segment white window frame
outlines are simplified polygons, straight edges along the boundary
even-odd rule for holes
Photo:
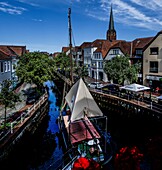
[[[8,62],[8,66],[7,64],[8,68],[8,71],[12,70],[11,69],[11,64],[9,60]]]
[[[4,72],[7,72],[7,62],[4,62]]]

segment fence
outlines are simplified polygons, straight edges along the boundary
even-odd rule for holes
[[[6,129],[2,129],[2,131],[0,133],[0,142],[5,139],[5,138],[11,134],[13,134],[15,129],[20,127],[35,113],[42,105],[47,99],[48,96],[46,92],[45,94],[41,96],[39,100],[32,105],[28,107],[27,108],[26,110],[21,112],[20,114],[21,115],[17,117],[16,120],[10,122],[10,128]]]

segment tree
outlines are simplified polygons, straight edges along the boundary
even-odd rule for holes
[[[62,70],[66,71],[70,71],[70,66],[71,64],[70,57],[65,54],[66,53],[62,53],[58,55],[54,58],[55,66],[56,68],[60,68]],[[74,63],[73,64],[74,66]]]
[[[87,77],[88,75],[88,70],[87,66],[82,65],[84,66],[79,66],[75,68],[75,73],[76,73],[78,77],[82,77],[84,81],[84,77]]]
[[[8,80],[4,80],[6,81],[3,81],[2,85],[2,89],[0,95],[0,102],[3,106],[4,104],[5,111],[4,116],[5,114],[4,124],[4,128],[6,128],[6,124],[7,112],[7,108],[11,108],[15,107],[16,102],[19,102],[20,100],[20,99],[19,95],[10,90],[10,85],[11,87],[12,82]]]
[[[42,87],[44,82],[48,80],[52,80],[52,73],[55,65],[54,60],[49,58],[48,55],[38,52],[30,52],[32,53],[28,53],[21,57],[16,68],[16,73],[20,80],[20,81],[29,83],[33,83],[36,84],[38,89],[41,90]]]
[[[115,82],[119,84],[123,84],[125,80],[129,81],[130,83],[135,82],[138,80],[138,76],[139,66],[138,64],[132,65],[130,63],[129,57],[125,56],[117,56],[106,62],[104,64],[104,70],[108,77],[112,79]]]

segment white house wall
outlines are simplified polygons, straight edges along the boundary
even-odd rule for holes
[[[113,54],[114,49],[111,49],[106,56],[104,60],[110,60],[118,55],[124,55],[120,49],[120,48],[115,49],[120,51],[117,51],[120,53],[116,54]]]
[[[91,78],[91,67],[92,61],[91,63],[93,56],[93,52],[98,48],[94,47],[87,47],[89,48],[84,48],[84,65],[87,65],[88,67],[88,73]]]

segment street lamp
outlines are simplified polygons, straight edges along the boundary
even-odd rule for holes
[[[150,91],[150,102],[151,100],[151,96],[152,84],[152,80],[149,81]]]

